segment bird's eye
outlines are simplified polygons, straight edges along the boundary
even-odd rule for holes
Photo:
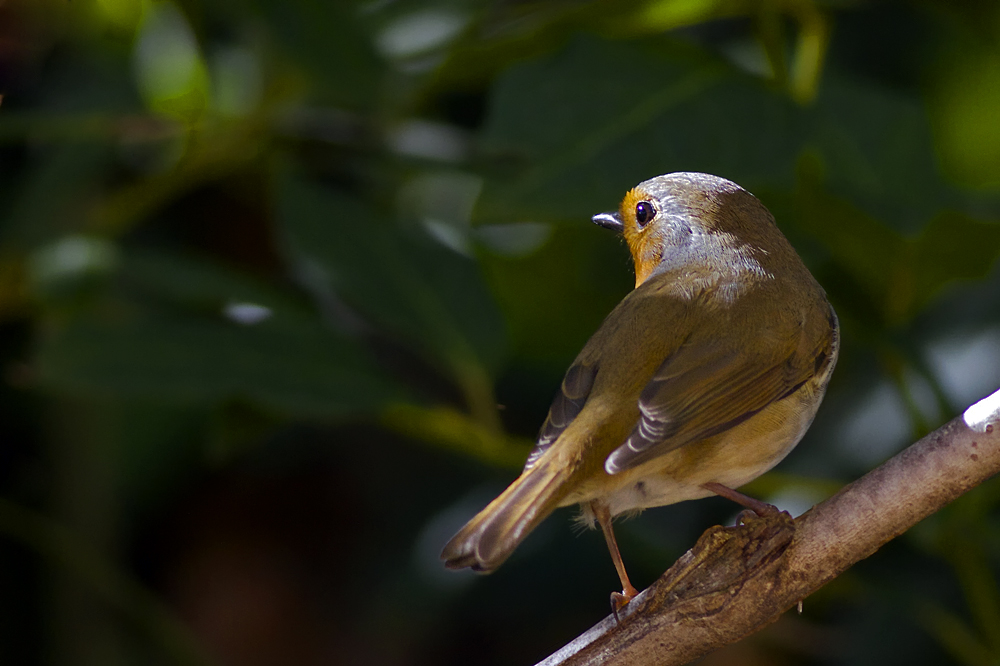
[[[636,204],[635,214],[637,223],[639,227],[644,227],[655,215],[655,209],[651,203],[644,201]]]

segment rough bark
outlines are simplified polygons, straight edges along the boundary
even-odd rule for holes
[[[1000,391],[996,392],[830,498],[794,520],[786,514],[751,519],[737,527],[713,527],[658,580],[623,609],[618,623],[610,616],[542,662],[539,666],[613,665],[617,664],[666,666],[685,663],[761,629],[840,573],[929,515],[1000,471]]]

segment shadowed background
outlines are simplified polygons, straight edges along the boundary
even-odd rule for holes
[[[0,10],[0,664],[532,664],[606,615],[617,578],[599,533],[575,531],[570,510],[557,511],[492,577],[446,571],[436,557],[447,538],[516,476],[568,363],[634,281],[622,241],[588,222],[641,180],[670,171],[706,171],[734,180],[761,198],[828,293],[843,325],[843,353],[815,425],[789,459],[746,490],[797,515],[1000,385],[1000,6],[986,1],[891,3],[790,0],[665,0],[514,2],[459,0],[286,1],[10,0]],[[991,481],[926,521],[805,601],[804,611],[702,661],[706,664],[989,664],[1000,660],[1000,484]],[[639,588],[656,579],[708,526],[733,519],[735,506],[713,498],[649,511],[617,528],[623,556]]]

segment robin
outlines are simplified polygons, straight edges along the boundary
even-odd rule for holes
[[[839,349],[838,320],[823,291],[779,229],[772,215],[757,198],[729,180],[702,173],[672,173],[644,181],[626,194],[617,212],[595,215],[593,222],[623,235],[635,263],[636,285],[603,322],[568,369],[520,477],[449,540],[441,555],[447,567],[489,572],[502,564],[529,532],[558,507],[580,504],[584,521],[602,529],[624,590],[611,596],[616,610],[639,593],[627,577],[612,530],[613,516],[716,494],[729,498],[762,515],[777,509],[734,490],[774,467],[799,442],[813,420],[834,367]]]

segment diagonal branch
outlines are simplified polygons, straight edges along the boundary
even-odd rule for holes
[[[752,633],[777,620],[780,615],[858,561],[871,555],[882,545],[1000,471],[1000,390],[954,419],[793,521],[787,514],[756,518],[737,528],[714,527],[708,530],[691,550],[625,608],[619,625],[610,616],[542,662],[539,666],[628,665],[681,665]]]

